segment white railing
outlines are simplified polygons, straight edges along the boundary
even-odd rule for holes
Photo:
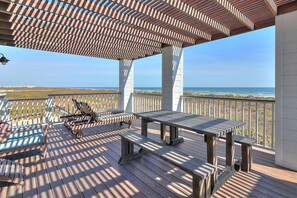
[[[3,121],[4,120],[10,122],[14,126],[19,126],[35,124],[41,123],[45,121],[46,109],[46,102],[47,98],[41,98],[39,99],[21,99],[7,100],[3,103],[5,103],[4,117]]]
[[[271,148],[274,148],[275,144],[275,104],[274,100],[263,100],[228,98],[218,98],[198,96],[183,96],[183,112],[190,113],[241,121],[245,123],[244,127],[238,130],[237,133],[255,139],[258,145]],[[39,123],[46,120],[48,122],[59,122],[59,116],[67,113],[74,114],[76,109],[73,105],[72,98],[89,103],[95,111],[101,111],[109,109],[114,109],[118,108],[118,93],[96,93],[94,94],[69,94],[51,95],[47,98],[37,99],[24,99],[12,100],[0,99],[0,108],[1,120],[12,121],[15,126]],[[134,107],[134,112],[142,112],[162,109],[162,94],[133,93]],[[42,116],[43,120],[39,120]]]
[[[91,106],[94,111],[101,111],[109,109],[118,109],[118,93],[95,93],[93,94],[67,94],[51,95],[47,98],[33,99],[19,99],[7,100],[0,97],[0,112],[1,120],[8,121],[14,126],[28,125],[33,124],[37,124],[45,121],[51,123],[60,122],[59,117],[64,114],[71,114],[75,113],[76,109],[73,104],[72,99],[76,99],[79,101],[87,102]]]
[[[71,114],[75,114],[76,108],[73,103],[71,99],[77,99],[75,100],[86,102],[91,106],[94,111],[103,111],[109,109],[117,109],[118,107],[118,93],[94,93],[92,94],[61,94],[49,95],[48,101],[49,113],[48,117],[50,122],[60,122],[59,117],[67,112],[67,113]]]
[[[237,130],[237,133],[244,136],[250,137],[256,140],[257,145],[266,147],[271,148],[275,147],[275,100],[260,100],[252,99],[226,98],[195,96],[183,96],[183,111],[187,113],[203,115],[214,117],[223,118],[245,122],[245,126]]]
[[[160,94],[155,94],[137,93],[133,93],[134,106],[134,110],[132,110],[136,113],[148,111],[160,110],[161,109],[162,101],[162,95]]]

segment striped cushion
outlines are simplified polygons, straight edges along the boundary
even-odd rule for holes
[[[104,122],[118,122],[131,120],[135,119],[135,116],[133,114],[125,113],[119,113],[117,114],[113,114],[102,116],[99,118],[98,119],[99,121]]]
[[[37,136],[41,135],[42,136],[44,135],[44,131],[43,128],[39,128],[35,129],[29,130],[24,131],[11,134],[8,137],[8,142],[11,139],[26,138],[30,136],[37,135]]]
[[[44,142],[44,134],[43,129],[32,129],[34,130],[30,130],[16,133],[12,134],[9,135],[7,140],[5,143],[1,143],[0,146],[0,152],[23,148],[30,146],[32,146],[45,143]]]

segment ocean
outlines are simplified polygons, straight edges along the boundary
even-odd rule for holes
[[[250,96],[259,97],[275,97],[275,88],[273,87],[184,87],[184,92],[188,92],[190,93],[197,94],[197,93],[201,94],[226,95]],[[137,91],[146,92],[161,92],[161,87],[135,87],[136,92]],[[80,87],[78,88],[87,89],[110,90],[118,90],[118,87]]]

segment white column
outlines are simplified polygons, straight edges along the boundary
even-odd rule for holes
[[[120,93],[119,100],[119,108],[125,111],[126,112],[133,112],[133,96],[132,96],[134,89],[134,65],[133,60],[120,60],[119,63],[119,89]]]
[[[297,170],[297,21],[296,23],[297,15],[297,11],[277,16],[275,24],[276,24],[276,115],[276,146],[275,150],[276,154],[275,159],[276,164],[282,166],[295,170]]]
[[[162,109],[169,110],[178,111],[182,111],[183,107],[182,104],[182,100],[181,96],[183,95],[183,49],[178,47],[172,46],[168,46],[170,47],[163,48],[162,51]]]

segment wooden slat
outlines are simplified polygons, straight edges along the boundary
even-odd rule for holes
[[[191,176],[167,162],[153,155],[149,154],[143,155],[143,157],[123,166],[119,165],[117,162],[120,156],[120,137],[117,135],[127,131],[124,129],[119,129],[118,126],[111,125],[106,128],[96,127],[85,131],[86,136],[82,139],[78,141],[72,137],[66,129],[60,125],[54,125],[49,132],[49,153],[48,158],[44,161],[37,158],[20,157],[16,162],[25,164],[28,174],[26,174],[25,183],[33,188],[17,188],[13,185],[6,186],[6,185],[0,187],[0,197],[40,197],[45,196],[50,197],[53,192],[53,197],[76,197],[85,196],[74,177],[79,178],[77,173],[70,174],[68,166],[75,167],[72,163],[79,163],[78,167],[80,171],[85,171],[85,181],[96,177],[100,174],[104,183],[93,183],[94,187],[87,183],[85,191],[90,188],[98,189],[103,186],[101,193],[102,197],[108,197],[108,195],[113,195],[110,190],[112,189],[114,193],[123,191],[132,197],[189,197],[192,192]],[[251,172],[247,173],[241,172],[235,174],[213,197],[294,197],[297,193],[297,188],[296,184],[297,176],[296,172],[285,169],[274,165],[274,152],[269,150],[262,149],[254,147],[253,150],[253,163]],[[179,134],[185,138],[185,142],[176,146],[179,151],[206,161],[206,144],[204,144],[202,136],[189,132],[181,131]],[[219,156],[218,161],[219,167],[225,164],[225,142],[218,141],[217,151]],[[159,133],[160,126],[151,122],[148,136],[156,141],[160,141],[160,137]],[[240,156],[240,146],[236,146],[236,152],[235,159]],[[93,191],[89,191],[91,196],[99,196]],[[114,181],[106,180],[105,174]],[[138,128],[140,124],[138,120],[135,124]],[[36,171],[35,177],[33,177],[32,171]],[[33,184],[35,181],[37,185],[35,189]],[[40,163],[45,165],[40,167]],[[81,184],[83,180],[78,181]],[[66,157],[67,163],[64,162]],[[39,182],[44,185],[37,184]]]
[[[114,2],[119,5],[126,7],[136,12],[137,12],[141,13],[145,15],[161,21],[172,26],[173,26],[178,29],[189,32],[194,35],[201,37],[208,40],[211,40],[211,35],[185,23],[177,19],[170,17],[170,16],[158,11],[152,7],[148,6],[145,4],[138,1],[139,2],[135,2],[131,3],[130,1],[114,0],[111,0]],[[190,40],[186,42],[191,43],[196,41],[192,39],[192,42]]]
[[[230,29],[216,21],[206,15],[198,10],[179,0],[174,1],[170,0],[163,0],[163,1],[179,10],[180,11],[184,13],[182,14],[188,15],[192,17],[196,20],[200,21],[206,25],[218,30],[223,33],[227,35],[230,35]],[[208,37],[203,37],[202,38],[210,40],[209,39]]]
[[[281,14],[296,10],[296,2],[292,0],[269,0],[259,1],[255,0],[247,1],[225,0],[200,1],[186,0],[143,0],[139,1],[133,0],[88,0],[84,1],[72,0],[45,1],[41,0],[14,1],[0,0],[0,44],[4,45],[80,55],[113,59],[138,59],[161,53],[161,49],[166,46],[185,47],[231,36],[257,29],[274,25],[275,14]]]
[[[163,145],[159,143],[149,139],[144,136],[139,134],[135,132],[129,132],[125,133],[120,135],[120,136],[127,140],[132,142],[138,146],[149,152],[151,152],[155,155],[166,161],[191,174],[195,174],[201,178],[205,178],[214,173],[214,172],[216,168],[210,164],[207,163],[186,154],[179,152],[173,148],[169,146],[163,146]]]
[[[264,0],[265,3],[270,10],[273,15],[275,16],[277,13],[277,6],[275,2],[273,1],[275,0]]]
[[[229,12],[236,17],[236,19],[240,21],[242,23],[249,28],[253,30],[254,28],[254,23],[248,18],[239,10],[231,4],[226,0],[213,0],[213,2],[214,2],[221,6]]]

